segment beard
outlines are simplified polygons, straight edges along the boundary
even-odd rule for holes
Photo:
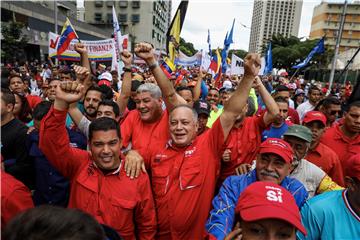
[[[88,108],[84,108],[84,111],[87,116],[92,117],[96,117],[97,112],[95,108],[93,107],[86,107]],[[88,109],[95,110],[93,112],[89,112]]]

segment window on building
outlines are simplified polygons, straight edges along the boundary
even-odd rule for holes
[[[102,14],[100,13],[95,13],[94,19],[96,23],[97,22],[98,22],[102,21]]]
[[[139,23],[140,21],[140,15],[138,14],[132,14],[132,18],[131,19],[132,23]]]
[[[126,23],[127,21],[127,14],[119,14],[119,22],[122,23]]]
[[[140,1],[132,1],[132,8],[140,8]]]
[[[107,7],[111,8],[114,4],[114,2],[112,1],[106,1]]]
[[[124,1],[119,1],[119,4],[120,8],[127,8],[128,6],[128,1],[124,0],[126,1],[122,0]]]
[[[156,36],[156,32],[153,28],[152,33],[152,38],[154,39]]]
[[[103,1],[95,1],[95,7],[102,7],[103,5]]]
[[[113,19],[112,12],[110,15],[108,12],[106,21],[108,24],[112,24],[113,23]]]

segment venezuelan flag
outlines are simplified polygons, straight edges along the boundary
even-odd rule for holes
[[[61,55],[64,51],[65,52],[68,47],[73,39],[79,39],[78,35],[76,34],[75,30],[70,22],[71,21],[67,18],[65,23],[62,29],[61,35],[59,41],[57,48],[57,55]]]
[[[162,64],[161,63],[160,67],[164,73],[168,78],[169,79],[171,78],[171,74],[176,70],[176,66],[173,63],[169,58],[166,58]]]
[[[218,48],[216,51],[216,53],[213,57],[210,64],[209,69],[212,72],[213,76],[219,73],[220,69],[221,69],[221,65],[222,59]]]

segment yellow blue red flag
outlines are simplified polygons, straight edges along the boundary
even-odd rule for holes
[[[72,25],[69,19],[67,18],[61,32],[61,34],[57,48],[57,55],[61,55],[68,47],[73,39],[79,39],[78,35],[76,34],[75,30]]]

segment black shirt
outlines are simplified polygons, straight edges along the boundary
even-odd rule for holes
[[[16,118],[1,127],[1,153],[4,160],[5,166],[5,171],[13,176],[22,182],[31,189],[33,189],[34,185],[35,176],[34,171],[34,167],[32,158],[28,154],[28,149],[26,145],[27,133],[28,129],[26,125]]]

